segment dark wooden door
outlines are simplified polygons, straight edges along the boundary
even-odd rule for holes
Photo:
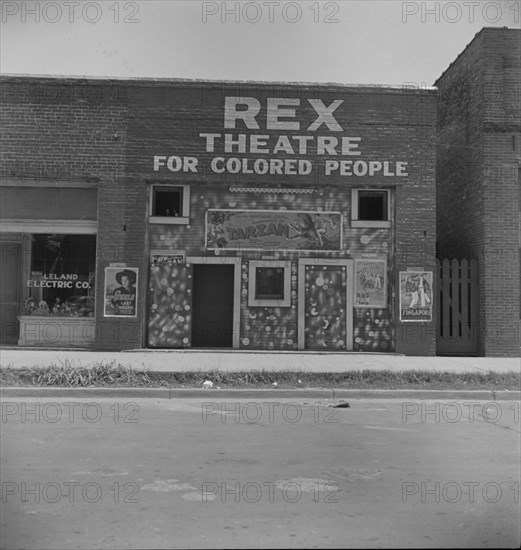
[[[233,301],[234,279],[234,265],[194,264],[193,282],[192,333],[192,347],[217,348],[232,347],[233,341]]]
[[[13,241],[1,241],[0,284],[0,304],[1,336],[0,343],[4,345],[14,345],[18,343],[19,323],[17,317],[20,313],[21,287],[21,273],[22,243]]]

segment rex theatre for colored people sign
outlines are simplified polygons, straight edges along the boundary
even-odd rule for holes
[[[298,93],[302,97],[266,97],[266,91],[245,90],[245,96],[223,95],[206,97],[200,100],[202,111],[213,108],[197,129],[185,128],[182,136],[175,131],[169,138],[173,144],[170,151],[155,151],[149,167],[156,173],[164,175],[178,173],[190,177],[202,176],[209,181],[228,180],[230,176],[271,179],[283,177],[297,181],[310,180],[327,182],[332,179],[389,178],[403,178],[408,176],[408,163],[391,151],[374,150],[377,138],[363,117],[363,109],[355,108],[344,99],[316,98],[316,89]]]

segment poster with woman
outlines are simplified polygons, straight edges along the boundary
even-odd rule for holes
[[[415,271],[399,272],[400,284],[400,320],[403,322],[425,322],[432,321],[432,306],[433,298],[432,294],[433,282],[433,272]]]
[[[386,297],[387,280],[386,276],[387,272],[385,259],[355,259],[355,296],[354,307],[367,308],[387,308]]]
[[[137,317],[137,292],[136,288],[138,279],[138,268],[105,267],[105,274],[104,301],[104,317]]]

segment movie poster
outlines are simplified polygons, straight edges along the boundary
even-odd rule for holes
[[[137,317],[137,292],[138,268],[106,267],[105,272],[104,303],[104,317]]]
[[[383,308],[387,307],[386,298],[387,276],[386,259],[355,259],[355,296],[354,307],[367,308]]]
[[[264,249],[281,250],[286,249],[306,251],[339,251],[342,247],[342,217],[339,212],[281,211],[253,210],[210,210],[206,213],[206,247],[211,250],[218,249]]]
[[[403,322],[427,322],[432,321],[433,291],[433,272],[418,271],[399,272],[400,288],[400,320]]]

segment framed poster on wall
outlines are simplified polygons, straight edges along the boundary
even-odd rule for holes
[[[131,317],[135,318],[137,315],[137,294],[138,268],[105,267],[104,296],[104,317]]]
[[[387,298],[386,294],[387,284],[387,263],[386,259],[374,259],[355,259],[355,288],[354,307],[361,308],[387,308]]]
[[[206,249],[211,250],[221,249],[236,250],[255,250],[342,251],[342,216],[340,212],[309,211],[254,210],[231,210],[209,209],[206,213]]]
[[[433,296],[432,292],[433,286],[433,271],[413,271],[399,272],[400,290],[400,320],[403,322],[427,322],[432,321],[432,308]]]

